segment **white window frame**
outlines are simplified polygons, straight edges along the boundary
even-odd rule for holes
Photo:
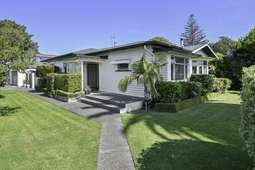
[[[189,63],[188,59],[184,57],[174,56],[170,56],[170,64],[169,68],[170,70],[170,74],[169,76],[171,81],[186,81],[188,79],[189,69]],[[177,65],[182,65],[184,68],[184,79],[178,80],[176,80],[176,73],[175,66]],[[176,58],[180,58],[184,60],[184,63],[176,63]]]

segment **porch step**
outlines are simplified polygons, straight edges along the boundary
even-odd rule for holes
[[[133,96],[128,96],[117,94],[101,92],[99,93],[93,93],[85,96],[80,99],[81,102],[101,108],[114,112],[123,113],[132,112],[130,111],[138,110],[142,108],[143,101],[142,98],[132,97]]]

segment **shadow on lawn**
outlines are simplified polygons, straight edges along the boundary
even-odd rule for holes
[[[0,94],[0,99],[5,98],[5,96]]]
[[[247,153],[242,150],[243,146],[238,132],[240,117],[240,104],[219,103],[216,102],[212,103],[207,103],[199,105],[193,108],[176,113],[149,113],[135,114],[129,119],[122,132],[126,134],[131,126],[140,122],[145,124],[151,132],[158,136],[160,140],[164,140],[167,142],[162,142],[156,143],[142,152],[138,160],[141,169],[193,169],[198,170],[206,169],[210,170],[219,169],[225,170],[246,169],[251,163]],[[173,135],[182,140],[174,140],[170,138],[169,134]],[[159,126],[162,130],[159,130]]]
[[[139,157],[137,161],[141,170],[178,170],[186,170],[184,169],[195,170],[247,170],[252,163],[249,159],[246,153],[243,152],[238,148],[228,145],[228,146],[215,143],[211,143],[199,141],[185,140],[172,140],[170,141],[157,143],[153,144],[149,149],[143,150]]]
[[[4,106],[0,106],[0,116],[8,116],[15,113],[16,111],[17,113],[17,109],[18,110],[22,107],[16,107]]]

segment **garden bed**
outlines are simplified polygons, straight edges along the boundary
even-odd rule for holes
[[[155,107],[155,111],[160,112],[166,112],[175,113],[182,110],[195,106],[202,103],[207,100],[207,97],[203,96],[199,96],[191,99],[187,99],[176,103],[156,103]]]

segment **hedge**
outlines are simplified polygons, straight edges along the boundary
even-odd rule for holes
[[[226,78],[214,78],[213,83],[213,91],[216,92],[225,93],[231,86],[232,81],[230,79]]]
[[[201,95],[203,95],[204,96],[213,91],[213,76],[211,75],[207,75],[203,74],[205,75],[192,75],[190,79],[190,81],[200,82],[202,84]]]
[[[242,99],[241,106],[241,120],[240,133],[245,143],[249,155],[253,160],[255,166],[255,66],[251,66],[253,67],[245,68],[243,70],[242,80],[242,84],[241,99]]]
[[[66,92],[70,92],[73,93],[78,92],[82,90],[81,87],[81,75],[76,73],[74,74],[55,74],[55,89],[57,90],[61,90]]]
[[[155,106],[155,110],[159,112],[166,112],[175,113],[182,110],[189,108],[202,103],[207,100],[207,98],[203,96],[199,96],[191,99],[187,99],[176,103],[156,103]]]
[[[53,73],[49,74],[46,76],[46,92],[49,96],[53,97],[55,94],[55,82],[54,84],[55,78],[55,74]]]
[[[197,82],[167,82],[163,81],[161,82],[157,82],[156,84],[156,88],[159,94],[159,98],[158,100],[159,102],[168,103],[174,103],[187,99],[202,95],[201,94],[201,83]]]

